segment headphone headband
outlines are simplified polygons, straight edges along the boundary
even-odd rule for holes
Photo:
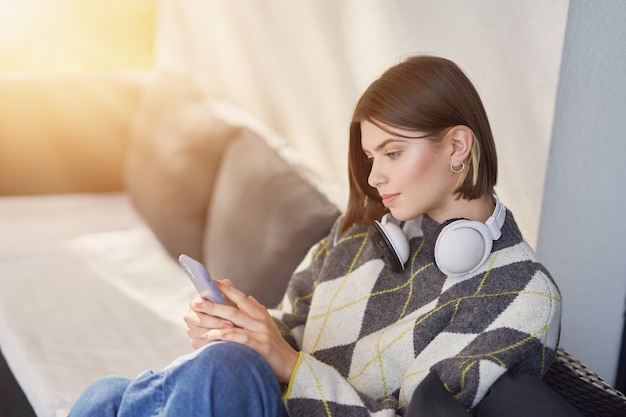
[[[501,236],[501,230],[504,224],[506,216],[506,209],[499,199],[495,191],[491,192],[494,200],[495,208],[493,214],[489,217],[485,223],[490,230],[494,240],[498,240]]]

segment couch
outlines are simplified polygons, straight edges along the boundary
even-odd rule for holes
[[[100,74],[88,76],[39,76],[0,80],[0,242],[0,389],[0,417],[36,415],[42,417],[65,416],[72,403],[90,382],[108,374],[135,375],[148,368],[160,369],[173,358],[189,351],[182,315],[195,291],[175,260],[181,252],[203,261],[215,277],[229,277],[237,287],[269,306],[277,305],[290,275],[312,245],[326,234],[340,213],[344,197],[337,187],[305,169],[286,141],[246,113],[209,97],[183,78],[169,74]],[[559,359],[544,381],[531,381],[528,396],[544,395],[547,412],[566,410],[562,415],[615,415],[626,407],[626,399],[589,370],[583,379],[566,351],[559,350]],[[493,389],[480,415],[489,416],[501,411],[501,399],[511,400],[509,386],[517,387],[516,382],[505,379]],[[434,381],[415,394],[411,412],[447,396]],[[601,397],[598,407],[591,399]]]
[[[162,367],[175,357],[189,351],[182,315],[195,291],[175,259],[183,252],[204,262],[215,277],[227,278],[269,307],[278,304],[289,277],[311,245],[326,235],[339,213],[335,186],[325,183],[301,166],[286,142],[252,117],[223,103],[213,102],[183,78],[167,74],[127,75],[98,74],[91,76],[32,76],[0,80],[0,260],[0,349],[6,360],[3,379],[14,376],[38,416],[62,416],[90,381],[108,374],[136,375],[144,369]]]

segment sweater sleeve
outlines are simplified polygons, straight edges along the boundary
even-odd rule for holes
[[[306,353],[300,353],[300,357],[292,376],[288,387],[283,396],[289,415],[314,417],[341,416],[363,416],[392,417],[397,415],[398,401],[396,397],[392,395],[379,398],[370,398],[359,392],[334,368]]]

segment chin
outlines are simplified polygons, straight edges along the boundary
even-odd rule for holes
[[[389,209],[390,214],[397,220],[402,221],[408,221],[416,218],[420,216],[422,214],[411,213],[413,212],[408,212],[396,209]]]

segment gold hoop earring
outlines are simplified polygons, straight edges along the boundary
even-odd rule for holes
[[[465,167],[465,165],[464,161],[462,161],[460,169],[455,170],[452,161],[450,164],[450,170],[454,173],[460,173],[464,171]]]

